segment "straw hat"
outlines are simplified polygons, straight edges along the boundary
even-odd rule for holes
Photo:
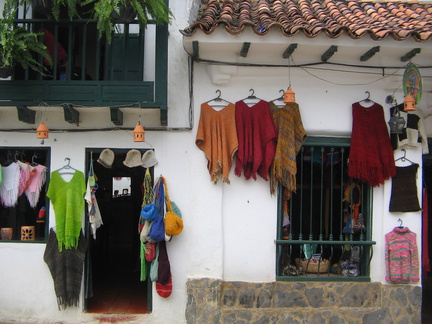
[[[114,161],[115,156],[113,151],[109,149],[104,149],[100,154],[98,160],[97,158],[97,162],[104,166],[106,168],[111,168]]]
[[[157,158],[156,160],[154,150],[148,150],[143,154],[142,159],[142,165],[144,168],[148,168],[152,167],[158,163]]]
[[[141,152],[135,149],[133,149],[128,152],[124,161],[123,162],[124,165],[131,168],[134,167],[136,167],[142,165],[141,156]]]

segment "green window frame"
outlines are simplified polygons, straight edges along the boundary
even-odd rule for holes
[[[370,263],[373,256],[372,225],[372,187],[358,180],[349,178],[347,174],[350,138],[316,137],[308,137],[297,157],[297,190],[289,196],[280,185],[278,189],[278,207],[276,247],[276,279],[282,281],[370,281]]]

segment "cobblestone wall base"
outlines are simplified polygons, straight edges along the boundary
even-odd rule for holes
[[[421,287],[409,285],[387,285],[379,283],[329,282],[280,282],[264,283],[230,282],[214,279],[192,279],[187,281],[187,294],[186,319],[188,324],[251,323],[263,324],[267,323],[314,324],[357,324],[372,323],[376,324],[401,323],[421,324]]]

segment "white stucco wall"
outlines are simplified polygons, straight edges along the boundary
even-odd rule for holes
[[[163,174],[167,181],[171,197],[181,209],[185,227],[183,232],[167,245],[173,276],[173,294],[166,300],[153,293],[153,313],[139,317],[139,323],[183,323],[186,301],[186,279],[206,277],[255,282],[270,282],[275,280],[276,198],[270,196],[268,183],[261,179],[245,181],[231,173],[231,184],[212,184],[207,170],[204,154],[194,145],[201,103],[213,98],[217,89],[221,90],[224,99],[234,102],[248,96],[252,87],[256,96],[266,100],[271,100],[280,96],[279,90],[288,88],[288,68],[240,67],[221,67],[227,77],[222,85],[211,82],[219,68],[194,63],[193,129],[180,131],[146,131],[146,143],[133,143],[131,130],[61,133],[52,133],[44,145],[51,147],[51,171],[63,166],[65,157],[70,157],[72,167],[85,171],[85,147],[136,148],[153,147],[159,162],[155,168],[155,175]],[[384,101],[386,96],[393,93],[399,102],[403,102],[403,93],[399,86],[371,74],[333,72],[328,70],[309,70],[315,77],[300,68],[292,68],[291,83],[301,110],[304,125],[309,135],[334,136],[350,136],[352,123],[351,104],[365,98],[365,91],[370,91],[373,100],[383,105],[388,120],[388,106]],[[42,259],[45,245],[28,243],[13,244],[0,242],[0,320],[33,320],[69,323],[95,322],[95,315],[82,313],[81,308],[58,311],[51,277],[48,268]],[[186,26],[192,1],[172,1],[171,7],[176,17],[170,27],[169,50],[169,127],[188,127],[188,110],[189,106],[187,56],[178,30]],[[388,213],[391,185],[388,181],[374,192],[373,215],[373,238],[376,242],[371,268],[372,281],[385,282],[384,235],[398,225],[398,217],[418,235],[418,245],[420,250],[421,221],[420,213]],[[51,108],[38,114],[37,118],[48,118],[50,128],[110,127],[109,111],[98,109],[94,112],[79,108],[81,115],[81,126],[69,125],[64,121],[61,109]],[[34,133],[2,132],[1,127],[28,127],[17,120],[15,108],[1,110],[0,146],[41,146]],[[124,126],[132,129],[137,121],[138,111],[125,109]],[[421,152],[418,148],[407,153],[410,160],[421,163]],[[431,105],[430,89],[419,107],[426,113]],[[417,188],[421,189],[421,179],[419,175]],[[50,227],[55,225],[51,216]],[[146,114],[142,120],[146,127]]]

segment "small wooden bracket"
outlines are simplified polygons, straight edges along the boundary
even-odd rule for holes
[[[297,43],[294,43],[290,44],[288,48],[287,48],[283,54],[283,58],[286,59],[288,59],[292,54],[297,47],[298,45]]]
[[[241,50],[240,55],[242,57],[247,57],[248,53],[251,43],[249,42],[244,42]]]
[[[380,46],[375,46],[369,50],[364,54],[360,57],[360,61],[364,62],[365,61],[369,60],[372,57],[378,52],[380,51]]]
[[[199,42],[197,41],[193,41],[192,43],[192,47],[193,51],[192,58],[195,60],[199,59]]]
[[[403,56],[402,55],[401,60],[402,62],[406,62],[408,61],[421,52],[421,50],[420,48],[416,48],[412,50]]]
[[[323,56],[321,58],[322,62],[326,62],[332,57],[335,52],[337,52],[338,48],[337,46],[333,45],[322,55]]]
[[[67,104],[63,104],[64,113],[64,117],[65,121],[79,125],[79,112],[75,109],[74,109],[72,104],[66,103]]]
[[[20,106],[16,106],[18,114],[18,118],[20,122],[21,121],[30,124],[35,124],[35,116],[36,112],[33,110],[28,109],[27,106],[23,105],[18,105]]]
[[[123,125],[123,112],[117,107],[110,107],[110,114],[111,120],[115,125],[119,126]]]

